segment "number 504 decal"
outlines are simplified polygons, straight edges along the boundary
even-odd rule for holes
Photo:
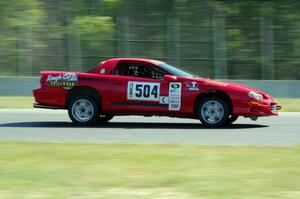
[[[140,82],[130,81],[128,82],[127,95],[127,99],[130,100],[136,100],[155,101],[159,101],[160,85],[160,83],[144,82]]]

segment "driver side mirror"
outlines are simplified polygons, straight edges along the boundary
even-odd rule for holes
[[[163,78],[163,80],[170,81],[176,81],[177,79],[177,77],[172,75],[164,75]]]

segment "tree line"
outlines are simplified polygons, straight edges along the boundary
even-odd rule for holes
[[[295,0],[283,1],[233,1],[183,0],[70,0],[63,1],[56,0],[12,0],[0,2],[0,75],[36,76],[42,70],[62,70],[85,71],[104,60],[115,57],[142,57],[162,60],[174,65],[184,68],[204,77],[227,79],[300,79],[300,11],[300,2]]]

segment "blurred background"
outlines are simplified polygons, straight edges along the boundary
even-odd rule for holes
[[[228,1],[184,0],[72,0],[65,1],[56,0],[12,0],[0,2],[0,76],[37,76],[41,70],[86,71],[104,60],[115,57],[141,57],[162,60],[174,65],[183,67],[203,77],[225,79],[290,80],[300,80],[300,1]]]
[[[300,186],[295,182],[300,182],[300,144],[300,123],[300,0],[278,0],[274,1],[232,0],[221,1],[195,0],[0,0],[0,198],[151,198],[239,198],[277,198],[291,199],[300,198]],[[45,70],[86,71],[103,61],[115,57],[138,57],[162,60],[176,66],[180,66],[202,77],[221,79],[225,79],[257,88],[275,97],[282,109],[278,117],[267,117],[252,121],[241,118],[231,127],[208,129],[198,125],[198,121],[158,118],[121,117],[106,125],[100,125],[90,128],[74,128],[64,111],[40,111],[31,109],[35,100],[32,96],[32,90],[40,87],[39,72]]]

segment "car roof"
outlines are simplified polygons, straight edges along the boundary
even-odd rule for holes
[[[151,59],[139,58],[113,58],[108,60],[109,61],[114,61],[112,60],[117,61],[134,61],[147,62],[157,65],[163,63],[164,63],[164,62],[156,60]]]

